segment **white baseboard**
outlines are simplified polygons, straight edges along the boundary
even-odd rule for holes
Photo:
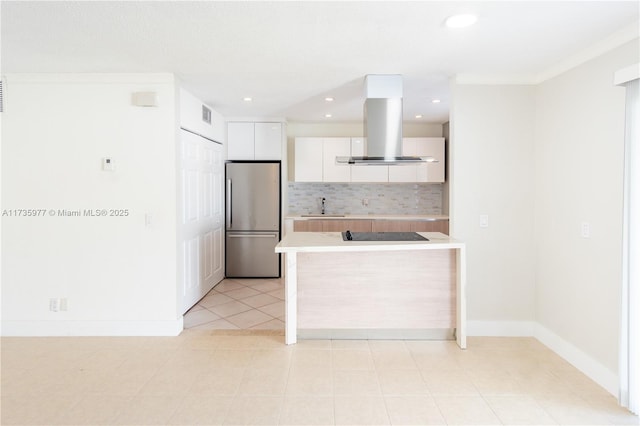
[[[41,337],[64,336],[176,336],[183,331],[183,318],[181,318],[171,321],[2,321],[1,336]]]
[[[613,395],[617,397],[619,384],[618,374],[612,371],[590,356],[569,342],[557,335],[537,322],[533,336],[550,349],[563,358],[609,392]]]
[[[617,398],[618,390],[618,375],[575,346],[538,323],[533,321],[485,321],[469,320],[467,324],[467,336],[514,337],[534,337],[550,349],[597,383]]]
[[[485,321],[471,320],[467,322],[467,336],[486,336],[519,337],[528,337],[533,336],[536,323],[529,321]]]

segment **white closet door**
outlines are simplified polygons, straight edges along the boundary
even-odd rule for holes
[[[181,307],[184,314],[217,283],[223,279],[223,234],[223,150],[221,145],[186,131],[181,130],[181,167],[179,183],[179,251],[178,264],[179,270],[178,281]]]

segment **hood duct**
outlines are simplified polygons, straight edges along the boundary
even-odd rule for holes
[[[402,132],[403,112],[402,104],[403,88],[401,75],[366,75],[365,82],[364,124],[365,149],[364,156],[337,157],[335,161],[342,163],[364,165],[388,165],[431,162],[436,160],[431,158],[403,156],[402,147],[403,136]]]

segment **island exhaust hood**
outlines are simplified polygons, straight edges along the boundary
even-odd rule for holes
[[[401,75],[366,75],[365,82],[364,124],[365,149],[364,156],[336,157],[336,163],[363,165],[390,165],[431,162],[438,162],[432,157],[415,157],[402,155],[402,128],[403,114],[402,107],[403,85]]]

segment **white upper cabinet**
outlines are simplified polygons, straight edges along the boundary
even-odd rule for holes
[[[413,138],[416,142],[415,155],[421,157],[431,157],[438,162],[429,162],[417,165],[417,171],[416,182],[442,183],[445,182],[445,166],[446,162],[445,155],[445,143],[443,137],[427,137],[423,138]]]
[[[229,160],[255,160],[255,155],[254,143],[255,135],[255,128],[254,123],[238,122],[230,122],[227,126],[227,156]]]
[[[323,182],[349,182],[351,179],[351,167],[347,164],[336,164],[336,156],[349,157],[351,151],[350,142],[351,144],[350,138],[323,138],[323,152],[322,156],[323,166]]]
[[[282,158],[282,127],[281,123],[271,122],[255,123],[255,160],[278,160]]]
[[[248,122],[229,122],[227,126],[227,156],[229,160],[280,160],[282,157],[282,127],[281,123],[273,122],[260,122],[256,123]]]
[[[403,156],[433,157],[437,162],[386,166],[380,165],[356,165],[336,164],[336,156],[364,156],[364,138],[340,138],[298,137],[295,141],[295,181],[302,182],[366,182],[370,183],[393,182],[416,182],[439,183],[444,182],[444,169],[445,165],[444,150],[444,137],[429,137],[403,138]]]
[[[323,139],[312,137],[297,137],[295,140],[295,162],[294,167],[295,181],[300,182],[322,182],[323,176]]]

